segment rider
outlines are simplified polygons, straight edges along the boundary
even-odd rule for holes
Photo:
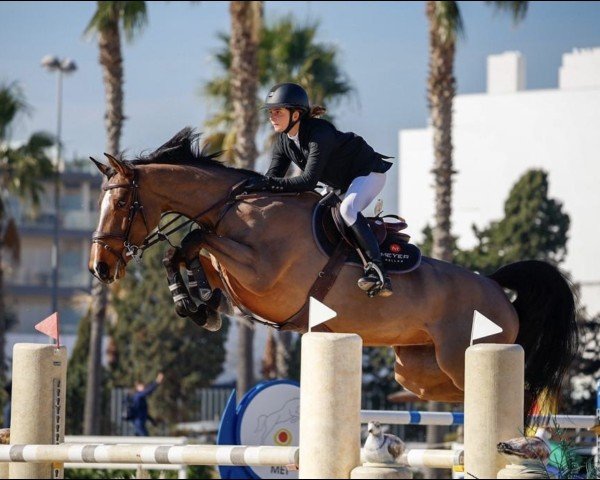
[[[249,181],[246,191],[295,192],[313,190],[321,182],[346,194],[339,208],[345,223],[349,226],[361,248],[369,259],[363,276],[357,283],[362,290],[382,296],[392,296],[391,281],[384,268],[378,243],[367,222],[360,212],[369,205],[384,187],[387,172],[392,164],[384,159],[390,158],[374,151],[363,138],[351,132],[345,133],[338,131],[334,125],[320,117],[326,110],[319,106],[310,107],[307,93],[301,86],[294,83],[281,83],[272,87],[262,108],[268,109],[270,121],[277,135],[274,144],[271,165],[264,177],[258,177]],[[303,171],[300,175],[288,178],[284,177],[292,161]]]

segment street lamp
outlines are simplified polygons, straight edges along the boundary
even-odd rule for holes
[[[62,80],[63,74],[68,74],[76,71],[77,67],[74,61],[68,58],[60,59],[57,56],[47,55],[41,61],[42,66],[50,72],[58,72],[57,91],[57,113],[56,148],[54,183],[54,200],[55,214],[53,234],[52,261],[52,306],[51,313],[58,312],[59,254],[60,203],[60,179],[62,166],[61,161],[61,146],[62,102]]]

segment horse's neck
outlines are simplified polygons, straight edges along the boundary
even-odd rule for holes
[[[162,213],[173,211],[180,213],[192,218],[224,199],[228,196],[232,187],[244,178],[244,174],[233,169],[221,169],[217,167],[198,168],[190,166],[170,166],[156,169],[153,171],[155,192],[161,199],[160,209]],[[207,215],[212,218],[218,215],[218,211],[209,211]]]

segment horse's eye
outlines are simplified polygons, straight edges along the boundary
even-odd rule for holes
[[[121,200],[117,202],[118,207],[120,208],[124,208],[126,206],[126,202],[122,200]]]

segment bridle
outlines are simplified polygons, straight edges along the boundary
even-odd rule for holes
[[[125,232],[121,233],[94,231],[92,238],[92,243],[97,244],[117,258],[116,275],[122,265],[127,263],[126,257],[131,256],[135,261],[140,262],[144,251],[160,241],[169,241],[169,235],[197,221],[198,219],[216,208],[223,207],[213,227],[199,226],[206,232],[214,232],[227,211],[242,196],[243,188],[249,180],[245,179],[231,187],[226,197],[218,201],[198,214],[173,228],[167,232],[162,231],[184,216],[179,214],[162,227],[158,225],[152,233],[148,227],[145,211],[140,199],[139,190],[138,171],[133,168],[133,177],[131,183],[123,183],[107,184],[101,188],[105,191],[121,188],[131,189],[130,203]],[[138,211],[141,215],[146,229],[146,234],[141,245],[136,245],[130,241],[131,230]],[[104,240],[115,239],[123,241],[123,249],[119,252]],[[161,214],[161,221],[164,216],[175,212],[166,212]]]
[[[146,247],[133,244],[129,239],[134,221],[137,214],[140,212],[146,229],[146,235],[144,243],[150,235],[150,231],[148,227],[143,205],[141,203],[139,194],[138,171],[133,169],[133,177],[131,183],[125,183],[109,184],[102,187],[103,191],[107,191],[119,188],[131,189],[131,194],[129,210],[127,218],[127,225],[124,233],[114,233],[110,232],[94,231],[91,242],[99,245],[117,258],[118,262],[116,270],[117,272],[122,264],[126,264],[126,259],[123,254],[126,251],[125,256],[130,256],[137,260],[141,259],[142,252]],[[107,239],[115,239],[123,241],[123,249],[120,253],[112,247],[105,241]]]

